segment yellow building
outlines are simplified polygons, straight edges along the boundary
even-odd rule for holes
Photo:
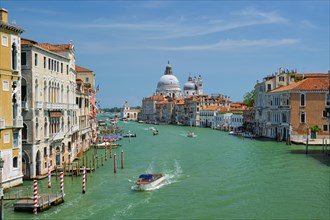
[[[23,120],[21,112],[21,76],[20,43],[20,34],[23,33],[23,29],[14,25],[8,23],[8,14],[7,10],[0,8],[0,156],[4,162],[2,173],[2,183],[4,188],[6,188],[21,184],[23,182],[22,167],[22,144],[21,129],[23,126]]]

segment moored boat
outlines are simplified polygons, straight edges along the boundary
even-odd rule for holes
[[[153,189],[159,185],[165,180],[165,176],[161,174],[141,174],[135,184],[136,184],[136,189],[139,190],[148,190]]]

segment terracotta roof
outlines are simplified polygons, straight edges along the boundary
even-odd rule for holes
[[[41,43],[43,44],[38,44],[36,45],[47,50],[52,51],[64,51],[68,50],[73,49],[73,44],[66,44],[54,45],[47,43]]]
[[[150,99],[155,100],[164,100],[164,97],[162,96],[151,96]]]
[[[39,44],[37,42],[32,40],[21,38],[21,43],[22,45],[35,44]]]
[[[75,67],[75,71],[78,72],[94,72],[92,71],[87,69],[79,66],[77,64]]]
[[[319,90],[328,90],[329,86],[329,82],[327,78],[307,78],[305,79],[287,86],[284,86],[279,88],[272,91],[270,92],[275,92],[300,90],[308,91]]]
[[[211,106],[207,107],[201,110],[202,111],[227,111],[227,109],[225,107],[221,106]]]
[[[326,73],[303,73],[305,74],[301,73],[296,73],[298,74],[294,74],[298,77],[302,77],[304,76],[306,78],[310,78],[317,77],[315,78],[320,77],[326,77],[329,75]]]

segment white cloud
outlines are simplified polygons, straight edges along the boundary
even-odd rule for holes
[[[282,39],[278,40],[272,39],[263,39],[259,40],[224,40],[214,44],[196,45],[181,46],[175,47],[155,47],[151,49],[155,49],[173,51],[186,51],[207,50],[218,50],[216,51],[223,50],[227,50],[240,49],[244,48],[253,47],[254,49],[261,48],[269,47],[282,46],[286,46],[296,44],[300,42],[300,40],[298,39]]]

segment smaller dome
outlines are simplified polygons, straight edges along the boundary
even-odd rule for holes
[[[185,83],[184,86],[184,90],[196,90],[197,88],[195,84],[196,83],[191,82],[193,81],[189,81]]]

